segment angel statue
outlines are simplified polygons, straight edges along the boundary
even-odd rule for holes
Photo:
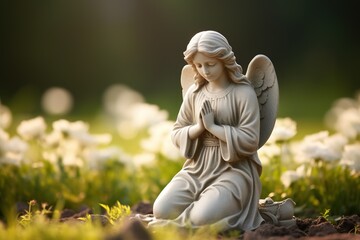
[[[161,192],[155,201],[153,207],[153,216],[148,226],[163,226],[167,224],[173,224],[180,227],[198,228],[204,226],[213,226],[222,231],[233,229],[252,230],[260,226],[267,218],[271,219],[276,213],[271,214],[266,210],[262,212],[264,205],[278,207],[278,202],[268,202],[272,199],[260,201],[261,186],[260,177],[262,166],[256,151],[267,141],[273,129],[277,113],[278,99],[278,84],[274,68],[270,60],[265,55],[258,55],[250,62],[246,75],[242,74],[242,68],[237,62],[231,47],[225,37],[216,31],[202,31],[192,37],[184,54],[184,59],[188,64],[182,69],[181,83],[183,90],[183,101],[171,134],[173,143],[179,148],[182,155],[187,159],[182,168]],[[287,218],[289,214],[286,210],[282,217]]]

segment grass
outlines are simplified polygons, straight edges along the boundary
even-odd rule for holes
[[[75,156],[82,158],[82,165],[68,165],[63,162],[68,150],[64,148],[55,162],[51,162],[44,158],[42,152],[47,151],[58,154],[59,148],[45,146],[40,139],[25,140],[30,149],[24,157],[28,160],[18,165],[2,164],[0,170],[0,239],[106,239],[120,231],[124,224],[121,220],[130,214],[129,207],[141,201],[153,202],[160,192],[182,166],[184,159],[171,160],[161,152],[153,152],[154,161],[143,164],[136,164],[133,154],[150,153],[141,147],[141,141],[147,138],[150,134],[147,128],[139,130],[134,138],[128,139],[121,136],[114,125],[106,121],[100,116],[93,118],[82,116],[72,116],[71,120],[90,119],[91,132],[100,133],[110,133],[113,137],[111,145],[126,150],[126,154],[116,157],[109,157],[92,165],[90,159],[83,154],[88,150],[100,150],[110,146],[81,146]],[[261,198],[272,196],[276,201],[289,197],[293,198],[297,204],[296,215],[303,217],[315,217],[320,215],[327,219],[337,216],[348,215],[360,212],[360,182],[359,173],[340,165],[340,158],[330,162],[323,159],[313,159],[309,157],[303,164],[306,172],[291,183],[289,187],[285,187],[281,177],[287,171],[293,171],[302,164],[295,162],[295,153],[291,152],[286,157],[281,151],[270,159],[269,163],[264,164],[261,179],[263,187]],[[305,137],[326,128],[322,122],[315,119],[310,119],[299,115],[295,118],[297,125],[297,135],[291,139],[276,142],[274,146],[284,150],[284,144],[303,141]],[[107,221],[111,223],[105,227],[87,216],[80,221],[64,223],[59,222],[60,212],[66,208],[77,210],[84,205],[94,210],[94,214],[99,214],[103,211],[107,212]],[[182,233],[175,229],[170,228],[165,231],[160,230],[152,231],[153,239],[219,239],[211,228],[200,231]],[[37,200],[39,204],[30,201],[29,207],[23,215],[19,216],[15,204],[28,202],[33,199]],[[16,128],[22,119],[16,115],[11,128],[7,131],[11,137],[17,135]],[[230,232],[221,239],[239,237],[240,232]],[[48,126],[57,119],[46,118]],[[67,135],[62,141],[74,140]],[[359,139],[354,139],[351,143],[359,142]],[[3,149],[0,149],[0,158],[3,154]],[[315,144],[325,144],[323,141]],[[312,102],[308,99],[308,105]],[[331,215],[327,209],[331,209]]]

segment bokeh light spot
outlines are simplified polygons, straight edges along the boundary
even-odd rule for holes
[[[73,106],[73,98],[70,92],[67,90],[63,88],[57,87],[53,87],[46,90],[42,97],[42,106],[45,112],[52,115],[63,115],[71,111],[71,110]]]

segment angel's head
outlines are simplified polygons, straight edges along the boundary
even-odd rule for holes
[[[184,54],[184,59],[188,64],[192,65],[196,73],[195,78],[195,83],[200,86],[205,84],[206,80],[198,73],[194,65],[193,60],[194,56],[199,52],[204,54],[209,57],[214,58],[222,62],[227,73],[229,79],[233,82],[237,83],[241,82],[245,80],[246,82],[246,77],[242,73],[242,67],[236,62],[236,58],[226,38],[221,34],[215,31],[203,31],[194,35],[190,41]]]

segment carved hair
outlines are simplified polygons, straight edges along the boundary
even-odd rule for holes
[[[227,74],[231,81],[238,83],[245,81],[247,81],[246,76],[242,74],[242,67],[236,62],[236,58],[232,50],[232,48],[225,37],[219,33],[214,31],[203,31],[194,35],[190,41],[184,54],[184,58],[187,63],[193,66],[196,73],[195,78],[195,82],[199,87],[205,84],[206,80],[199,74],[193,62],[193,58],[198,51],[204,54],[209,57],[215,58],[219,60],[223,63],[226,70],[227,70]]]

